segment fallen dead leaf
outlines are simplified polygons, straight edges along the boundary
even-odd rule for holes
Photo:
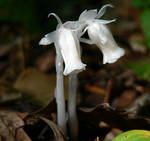
[[[86,90],[92,93],[99,94],[100,95],[104,95],[105,94],[105,90],[104,89],[97,86],[94,86],[87,84],[86,83],[85,88]]]
[[[0,134],[1,138],[5,139],[7,141],[14,141],[14,137],[12,135],[9,131],[9,130],[2,120],[1,118],[0,120]]]
[[[150,102],[150,93],[145,93],[147,94],[144,94],[140,96],[131,104],[127,107],[124,109],[129,113],[130,113],[141,116],[148,117],[150,116],[149,110]]]
[[[56,124],[50,120],[47,119],[43,117],[39,117],[39,118],[48,124],[53,131],[54,135],[56,139],[56,141],[66,141],[66,140],[63,134]]]
[[[16,133],[16,141],[32,141],[22,128],[19,128]]]
[[[129,43],[133,51],[138,52],[142,54],[146,54],[147,53],[147,49],[145,45],[144,47],[144,37],[140,34],[132,34],[129,38]]]
[[[38,57],[36,61],[36,66],[38,69],[39,70],[44,72],[48,72],[46,71],[50,70],[55,67],[55,56],[54,52],[50,51],[47,52]]]
[[[113,139],[114,138],[120,134],[123,133],[121,132],[123,131],[118,129],[114,128],[109,132],[107,132],[109,133],[105,136],[104,141],[112,141]]]
[[[125,90],[121,95],[118,100],[116,107],[117,109],[121,109],[126,107],[130,104],[133,103],[133,102],[136,98],[137,92],[134,90]]]
[[[15,84],[14,87],[18,90],[25,93],[30,95],[32,98],[34,103],[36,101],[38,105],[44,106],[47,105],[53,100],[54,96],[54,91],[56,84],[56,75],[52,74],[50,75],[32,68],[29,68],[23,72],[18,79]],[[68,82],[66,76],[64,81],[65,89],[65,93],[67,96],[67,92],[68,88],[67,89]]]
[[[1,110],[0,113],[0,136],[2,141],[4,140],[7,141],[31,141],[31,140],[24,131],[21,127],[24,126],[24,121],[19,117],[17,112],[13,111],[11,111]]]
[[[80,108],[79,111],[79,119],[81,124],[83,122],[86,126],[86,124],[89,125],[92,121],[92,124],[97,125],[99,125],[100,122],[103,121],[109,125],[114,128],[118,128],[124,131],[134,129],[141,129],[150,130],[150,119],[139,117],[135,115],[128,114],[127,112],[123,111],[118,111],[112,108],[109,104],[105,103],[104,104],[100,104],[96,106],[93,108]],[[93,120],[94,118],[94,122]]]
[[[15,135],[15,130],[20,127],[24,125],[24,121],[18,116],[16,112],[10,111],[1,111],[0,114],[0,118],[3,122],[7,128],[8,128],[12,135]]]
[[[21,98],[21,94],[16,92],[14,93],[5,93],[1,95],[0,96],[0,104],[2,105],[12,101],[14,101],[20,98]]]

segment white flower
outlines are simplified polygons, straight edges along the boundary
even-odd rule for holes
[[[59,24],[58,25],[56,31],[50,33],[44,36],[46,37],[42,38],[39,44],[42,45],[48,45],[54,42],[55,46],[59,52],[62,56],[65,64],[65,68],[63,74],[66,75],[73,73],[77,73],[83,70],[84,70],[86,65],[81,62],[81,58],[80,47],[78,36],[79,36],[77,30],[79,30],[79,25],[78,27],[76,23],[75,26],[77,27],[74,27],[72,23],[71,25],[68,23],[62,24],[61,21],[57,15],[53,13],[52,13],[48,16],[52,15],[56,17]],[[71,27],[72,24],[72,29]],[[70,25],[67,25],[68,24]]]
[[[81,22],[85,22],[86,25],[87,23],[87,27],[84,29],[88,31],[88,33],[90,40],[85,39],[81,38],[80,41],[92,44],[96,44],[102,52],[103,54],[103,64],[108,63],[113,63],[119,59],[119,58],[125,54],[124,49],[120,48],[116,43],[111,33],[106,25],[106,24],[116,21],[114,20],[101,20],[97,19],[104,15],[105,11],[106,11],[106,7],[112,7],[112,5],[108,4],[106,5],[104,5],[97,13],[97,10],[86,10],[82,12],[79,18],[80,23]]]

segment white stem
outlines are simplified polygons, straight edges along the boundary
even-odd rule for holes
[[[63,72],[63,60],[58,47],[56,47],[56,70],[57,74],[56,83],[56,89],[55,94],[57,106],[57,123],[60,128],[61,128],[65,135],[67,133],[66,130],[66,120],[67,122],[66,117],[65,105],[64,92],[64,87]]]
[[[70,74],[69,77],[69,93],[68,108],[68,112],[69,120],[68,118],[69,123],[70,133],[71,141],[77,141],[78,135],[78,122],[76,110],[76,103],[77,87],[77,74]]]

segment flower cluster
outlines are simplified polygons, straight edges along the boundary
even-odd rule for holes
[[[97,9],[83,11],[80,15],[78,21],[71,21],[65,22],[63,25],[60,19],[56,14],[52,13],[49,14],[50,17],[51,15],[55,16],[58,22],[58,24],[56,30],[44,36],[41,40],[39,44],[42,45],[48,45],[54,42],[55,46],[59,52],[61,54],[65,64],[64,75],[67,75],[73,73],[77,73],[83,70],[84,70],[86,65],[82,63],[81,59],[80,42],[82,42],[90,44],[96,44],[98,48],[102,51],[103,55],[103,64],[109,63],[113,63],[119,59],[120,57],[124,55],[124,50],[117,45],[112,35],[107,26],[107,24],[116,21],[114,20],[104,20],[98,19],[103,16],[105,12],[107,7],[114,7],[110,4],[105,4],[98,12]],[[82,38],[82,36],[87,30],[89,38],[89,39]]]

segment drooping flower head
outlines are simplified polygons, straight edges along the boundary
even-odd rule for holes
[[[113,63],[119,59],[120,57],[124,55],[124,50],[117,45],[111,33],[106,25],[106,24],[116,21],[114,20],[102,20],[98,18],[101,18],[104,14],[105,12],[107,7],[114,7],[110,4],[106,4],[108,5],[104,5],[98,12],[97,9],[89,10],[87,10],[83,11],[79,17],[79,21],[82,22],[86,22],[83,24],[87,24],[87,26],[85,30],[87,30],[89,37],[91,41],[85,40],[87,39],[81,39],[82,42],[90,43],[91,42],[91,44],[96,44],[101,51],[102,51],[103,55],[103,64],[109,63]]]
[[[62,55],[65,64],[65,68],[63,74],[66,75],[73,73],[77,73],[83,70],[84,70],[86,65],[81,62],[81,55],[80,51],[79,36],[80,36],[77,31],[80,30],[80,24],[71,24],[68,22],[67,24],[67,22],[63,24],[62,23],[60,19],[56,14],[52,13],[50,13],[49,16],[53,15],[54,16],[55,16],[58,22],[58,24],[56,30],[56,31],[50,33],[45,35],[44,38],[42,38],[39,44],[42,45],[48,45],[54,42],[56,48],[57,54]]]

